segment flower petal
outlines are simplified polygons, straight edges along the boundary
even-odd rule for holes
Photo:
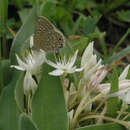
[[[83,66],[83,65],[87,63],[85,62],[89,60],[88,59],[93,55],[93,42],[94,41],[90,42],[88,46],[86,48],[82,56],[81,62],[81,66]]]
[[[55,76],[59,76],[63,74],[65,72],[59,69],[57,69],[51,72],[49,72],[49,74]]]
[[[127,76],[130,65],[126,66],[124,70],[121,74],[119,78],[119,80],[124,80],[126,77]]]
[[[25,69],[19,66],[11,65],[11,68],[15,68],[22,71],[25,71]]]
[[[17,54],[16,56],[17,60],[20,67],[24,69],[27,69],[27,64],[24,63],[18,56]]]
[[[30,48],[34,47],[33,46],[33,36],[31,36],[30,39]]]
[[[71,57],[70,62],[69,60],[67,64],[69,65],[67,65],[68,67],[69,68],[73,66],[76,60],[78,52],[78,51],[77,49],[73,57]]]
[[[34,62],[35,66],[40,66],[42,64],[44,64],[42,63],[46,61],[46,55],[45,51],[40,51],[42,50],[38,51],[33,51],[32,53],[33,57],[35,64]]]
[[[83,67],[75,69],[76,72],[79,72],[83,70],[85,68]]]
[[[51,66],[58,69],[60,67],[58,65],[54,63],[49,60],[46,60],[46,63]]]

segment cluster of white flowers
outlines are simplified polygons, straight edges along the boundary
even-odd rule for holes
[[[101,60],[100,58],[98,62],[97,60],[97,56],[93,53],[93,42],[91,42],[86,48],[82,56],[81,62],[81,66],[82,67],[78,68],[74,65],[78,54],[78,50],[75,52],[73,56],[68,59],[68,61],[67,61],[65,56],[61,61],[61,59],[54,63],[46,58],[46,54],[43,50],[37,51],[33,50],[29,53],[27,57],[24,58],[24,61],[22,61],[16,54],[17,62],[18,60],[18,65],[14,65],[10,66],[13,67],[17,69],[22,71],[26,71],[25,77],[24,80],[24,90],[25,94],[31,91],[34,93],[37,87],[37,85],[35,81],[31,76],[37,72],[39,67],[45,62],[56,69],[48,74],[55,76],[59,76],[64,74],[78,72],[82,71],[82,78],[81,78],[79,83],[78,92],[75,91],[75,89],[70,89],[70,91],[65,92],[66,99],[69,100],[72,95],[72,94],[77,96],[77,92],[82,98],[86,93],[86,88],[90,87],[97,88],[102,93],[106,93],[106,96],[109,92],[110,88],[110,83],[100,84],[108,72],[105,66],[101,64]],[[130,104],[130,99],[129,101],[130,93],[130,80],[127,80],[126,78],[129,68],[130,65],[128,65],[124,70],[120,76],[119,79],[119,91],[111,95],[108,95],[107,98],[114,96],[119,96],[121,100],[122,100]],[[30,40],[30,45],[32,48],[33,44],[33,37],[31,37]],[[65,102],[69,102],[71,101],[67,101]]]

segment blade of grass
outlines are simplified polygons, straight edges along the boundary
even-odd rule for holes
[[[124,49],[116,54],[110,57],[105,63],[109,66],[115,61],[122,56],[124,56],[128,54],[130,54],[130,46],[128,46],[128,47]]]
[[[117,113],[118,108],[119,110],[118,97],[113,97],[109,99],[108,100],[107,105],[107,109],[108,115],[110,115],[112,117],[116,117]],[[110,80],[111,82],[110,94],[118,91],[118,82],[119,84],[118,80],[118,76],[116,66],[114,69]]]
[[[130,33],[130,27],[123,36],[115,46],[112,50],[110,54],[110,56],[117,50],[119,46],[123,43],[126,38]]]

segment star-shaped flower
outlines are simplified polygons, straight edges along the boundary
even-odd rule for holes
[[[83,67],[79,68],[78,68],[75,66],[74,65],[75,62],[77,57],[78,51],[79,50],[77,50],[74,55],[75,56],[70,57],[68,61],[67,62],[65,56],[64,59],[59,60],[56,64],[48,60],[47,63],[51,66],[57,69],[53,71],[48,74],[55,76],[58,76],[69,73],[70,75],[70,73],[79,72],[83,70]]]

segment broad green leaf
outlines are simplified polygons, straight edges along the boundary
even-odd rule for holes
[[[113,97],[109,99],[108,98],[107,107],[107,112],[109,116],[114,117],[117,115],[117,111],[119,110],[119,102],[118,97]],[[118,88],[119,84],[118,86],[119,81],[118,80],[118,76],[116,68],[114,68],[113,73],[110,80],[111,80],[111,83],[110,94],[118,91]]]
[[[128,54],[130,54],[130,46],[128,46],[128,47],[122,50],[116,54],[110,57],[106,62],[106,65],[107,63],[109,67],[114,61],[115,61],[122,56],[124,56]]]
[[[24,95],[23,82],[24,78],[24,74],[23,71],[20,75],[19,79],[16,84],[15,91],[15,99],[18,107],[21,112],[24,112]]]
[[[25,21],[25,22],[20,29],[17,34],[16,37],[13,42],[10,55],[11,57],[11,62],[12,64],[16,64],[17,63],[16,60],[15,54],[21,55],[29,46],[29,41],[25,42],[25,41],[29,39],[32,34],[33,34],[35,25],[37,18],[37,16],[36,5],[32,10],[30,14]]]
[[[68,128],[68,124],[66,108],[64,98],[64,96],[61,83],[59,77],[48,75],[48,71],[49,72],[53,70],[52,67],[51,67],[44,63],[43,68],[42,78],[39,84],[38,89],[35,94],[32,101],[32,118],[37,125],[37,126],[39,129],[40,130],[67,130]]]
[[[19,125],[18,123],[19,127],[18,125],[19,129],[17,130],[38,130],[36,125],[29,116],[24,113],[22,113],[19,118]]]
[[[2,60],[1,63],[2,70],[3,78],[3,83],[5,87],[11,80],[12,82],[12,72],[10,66],[10,61],[8,60]]]
[[[0,130],[18,130],[18,118],[20,113],[15,101],[14,95],[14,91],[17,80],[18,82],[19,74],[17,74],[9,85],[4,88],[3,88],[2,92],[0,96]]]
[[[110,123],[108,124],[94,125],[89,126],[77,129],[75,130],[127,130],[122,126],[114,123]]]
[[[23,9],[19,11],[18,12],[19,15],[22,22],[23,23],[24,23],[28,16],[27,14],[30,12],[30,9],[26,8],[24,9]]]

